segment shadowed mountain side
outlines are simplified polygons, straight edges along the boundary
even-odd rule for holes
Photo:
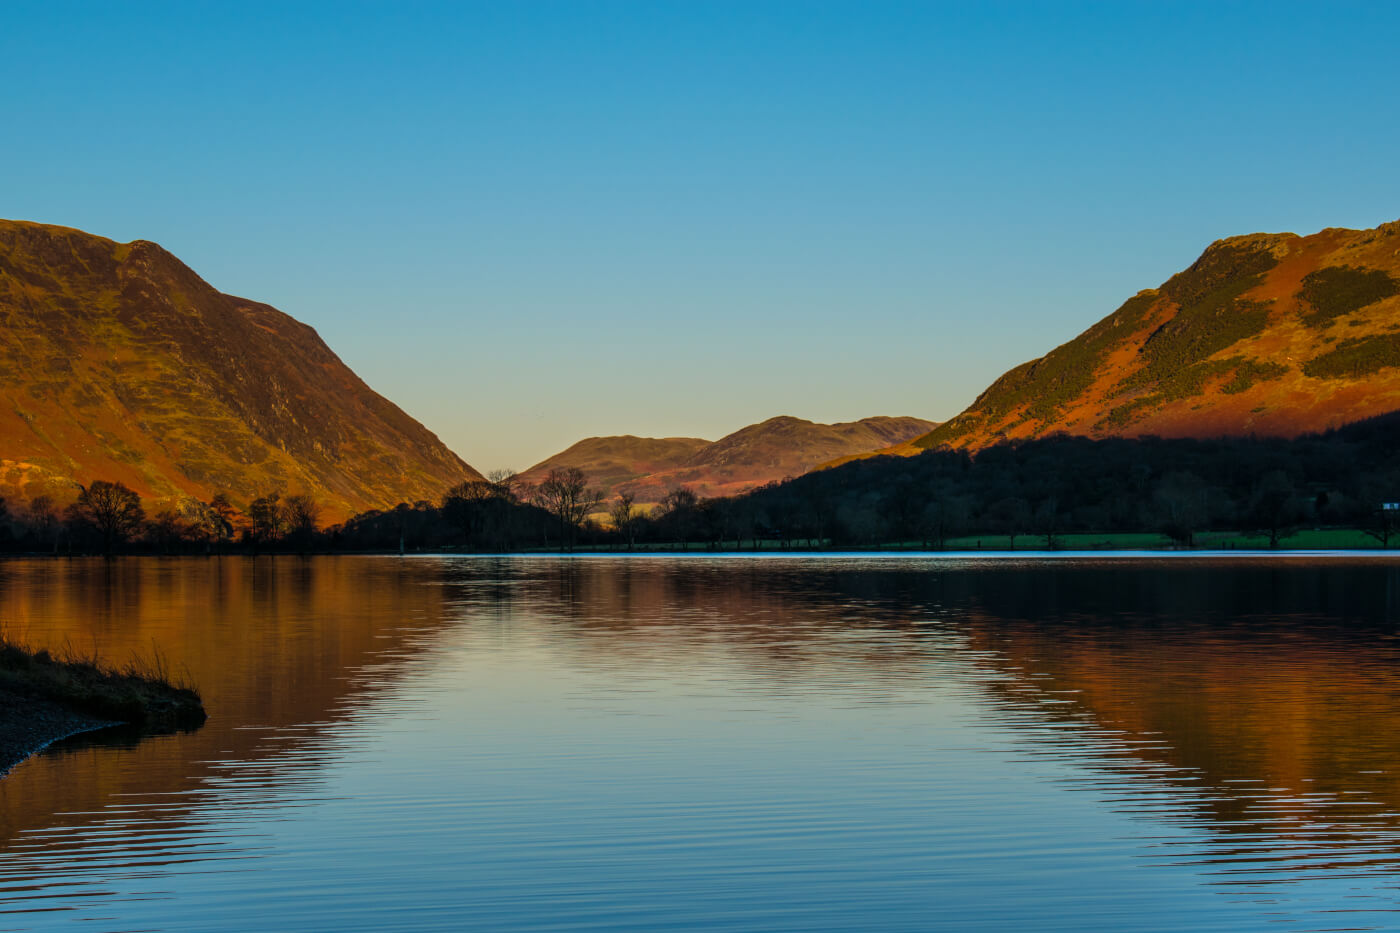
[[[670,490],[686,485],[702,498],[737,495],[767,483],[803,474],[836,457],[885,447],[926,433],[936,423],[917,418],[879,416],[846,423],[820,424],[789,416],[779,416],[738,430],[713,443],[684,438],[652,439],[617,437],[587,439],[523,473],[526,479],[536,483],[554,467],[576,466],[583,470],[591,485],[604,490],[605,499],[630,491],[638,504],[658,504]]]
[[[0,483],[0,492],[72,500],[77,484],[99,479],[123,482],[143,495],[172,501],[227,491],[239,506],[273,489],[307,493],[322,503],[329,518],[439,495],[448,485],[479,476],[416,421],[364,384],[306,325],[267,305],[219,293],[157,244],[144,241],[121,244],[69,228],[0,220]]]
[[[1369,230],[1327,229],[1304,238],[1293,234],[1254,234],[1217,241],[1190,267],[1156,288],[1144,290],[1073,340],[1002,375],[965,411],[914,442],[917,448],[944,446],[979,449],[1001,441],[1031,438],[1059,432],[1092,437],[1157,435],[1163,437],[1300,436],[1400,409],[1400,221]]]

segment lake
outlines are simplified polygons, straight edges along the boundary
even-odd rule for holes
[[[1400,558],[1381,555],[997,556],[901,554],[784,556],[350,557],[3,561],[0,565],[0,620],[11,637],[120,660],[156,648],[201,686],[211,720],[193,734],[69,743],[23,764],[0,782],[0,931],[493,930],[1259,930],[1400,929]]]

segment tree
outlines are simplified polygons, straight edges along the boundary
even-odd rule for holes
[[[812,546],[820,548],[824,545],[827,526],[832,507],[830,492],[818,478],[807,482],[803,490],[803,501],[811,521],[809,528],[809,537],[812,541]]]
[[[31,530],[41,544],[51,544],[54,552],[58,550],[59,534],[59,518],[52,500],[48,495],[39,495],[30,501],[28,512],[28,522]]]
[[[577,467],[552,469],[535,490],[535,495],[539,505],[554,516],[560,527],[560,547],[572,549],[578,528],[592,509],[602,501],[601,491],[587,487],[587,476]]]
[[[283,503],[283,513],[289,534],[297,539],[298,544],[304,549],[309,548],[317,533],[321,507],[308,494],[296,494],[286,498]]]
[[[120,482],[111,482],[96,480],[86,487],[80,487],[81,491],[72,508],[72,513],[80,520],[88,522],[97,529],[103,540],[104,553],[111,554],[115,547],[140,530],[145,520],[145,515],[138,494]]]
[[[1040,504],[1034,513],[1033,518],[1035,533],[1043,537],[1046,549],[1051,550],[1057,549],[1059,545],[1059,537],[1058,533],[1062,522],[1062,517],[1058,509],[1058,501],[1055,496],[1051,496]]]
[[[169,553],[172,547],[182,541],[185,535],[186,528],[180,514],[174,509],[167,508],[158,512],[150,524],[150,537],[153,542],[158,545],[163,553]]]
[[[622,538],[626,541],[628,550],[633,550],[635,529],[637,515],[634,507],[635,495],[630,492],[622,492],[609,509],[609,514],[614,526]]]
[[[222,544],[231,540],[234,532],[234,521],[238,512],[232,505],[226,493],[219,492],[208,502],[209,524],[213,539],[217,543]]]
[[[485,523],[487,504],[501,494],[501,488],[489,480],[470,480],[456,484],[444,494],[441,504],[442,516],[460,530],[464,543],[471,544],[476,542]]]
[[[698,512],[699,499],[693,490],[685,486],[680,486],[672,489],[663,497],[656,510],[655,516],[665,529],[669,530],[679,542],[684,550],[688,548],[688,541],[693,534],[699,517]]]
[[[1364,529],[1365,533],[1379,542],[1382,548],[1388,548],[1391,538],[1395,536],[1398,522],[1400,522],[1400,510],[1388,509],[1382,507],[1374,512],[1369,523]]]
[[[965,529],[970,509],[969,501],[966,497],[949,494],[946,490],[934,496],[926,505],[919,517],[921,534],[926,545],[931,541],[940,549],[944,549],[947,538],[962,533]]]
[[[1298,514],[1295,487],[1287,474],[1280,470],[1274,470],[1264,475],[1255,489],[1251,505],[1251,515],[1267,536],[1271,548],[1277,548],[1282,538],[1287,537]]]
[[[179,512],[184,534],[191,542],[204,544],[207,553],[210,543],[218,537],[219,527],[222,521],[216,513],[211,505],[194,498],[186,498],[180,502]]]
[[[250,524],[249,532],[254,543],[275,543],[282,538],[286,525],[286,517],[282,506],[280,493],[273,491],[252,501],[247,512]]]
[[[1154,497],[1162,512],[1162,531],[1179,544],[1189,547],[1194,544],[1194,534],[1207,518],[1206,487],[1199,477],[1189,472],[1179,471],[1165,475],[1158,485]]]
[[[902,547],[904,543],[914,537],[922,512],[926,507],[911,477],[907,474],[901,476],[888,487],[880,501],[879,510],[888,525],[886,539]]]
[[[497,496],[509,502],[518,501],[521,482],[516,471],[507,468],[491,470],[486,477],[487,481],[495,487]]]
[[[1024,532],[1031,521],[1031,510],[1026,500],[1018,497],[1009,497],[997,501],[988,509],[988,516],[992,522],[993,528],[1008,536],[1010,549],[1014,550],[1016,537]]]

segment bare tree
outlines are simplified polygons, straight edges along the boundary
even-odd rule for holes
[[[1383,506],[1374,512],[1369,523],[1363,530],[1366,534],[1379,542],[1382,548],[1388,548],[1390,540],[1395,536],[1396,532],[1397,521],[1400,517],[1400,510],[1387,509]]]
[[[535,490],[536,502],[554,516],[560,524],[561,550],[566,545],[572,549],[578,526],[583,523],[587,516],[602,500],[602,492],[588,487],[587,478],[581,470],[575,467],[560,469],[553,469]]]
[[[29,525],[41,543],[50,543],[57,554],[59,543],[59,517],[52,500],[48,495],[39,495],[30,501],[28,512]]]
[[[637,514],[634,508],[635,495],[630,492],[624,492],[619,494],[618,498],[610,508],[609,514],[614,526],[626,542],[628,550],[633,550],[635,529]]]
[[[507,501],[512,502],[518,501],[521,482],[518,474],[515,470],[507,468],[490,470],[486,476],[487,481],[496,488],[497,495]]]
[[[281,499],[280,493],[274,491],[251,501],[247,513],[250,524],[249,530],[252,540],[256,543],[275,543],[281,539],[286,529],[286,518]]]
[[[687,550],[689,539],[693,535],[699,516],[700,500],[693,490],[685,486],[671,488],[664,497],[653,514],[661,522],[674,534],[679,541],[682,550]]]
[[[90,485],[83,487],[70,512],[79,519],[91,523],[102,535],[105,553],[111,553],[115,547],[140,530],[146,518],[138,494],[120,482],[109,482],[95,479]]]
[[[172,547],[184,539],[187,529],[180,513],[176,509],[167,508],[159,511],[150,523],[149,534],[154,543],[158,545],[163,553],[169,553]]]
[[[500,487],[490,480],[469,480],[454,485],[442,496],[441,509],[443,516],[461,531],[464,542],[470,544],[476,542],[485,524],[488,504],[502,495]]]
[[[307,494],[296,494],[286,498],[283,503],[283,512],[289,533],[296,538],[303,548],[309,548],[318,529],[321,506]]]

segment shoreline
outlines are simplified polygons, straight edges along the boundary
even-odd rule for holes
[[[51,701],[0,690],[0,780],[6,776],[23,762],[62,741],[75,736],[124,725],[120,722],[100,719],[79,713]]]
[[[1216,546],[1147,546],[1125,545],[1095,546],[1068,544],[1056,547],[1024,546],[947,547],[943,548],[853,546],[804,546],[756,548],[708,547],[685,548],[660,546],[638,547],[632,550],[609,547],[576,547],[572,549],[536,548],[505,550],[472,550],[447,547],[440,548],[337,550],[301,552],[231,552],[219,554],[163,554],[133,553],[113,555],[87,554],[59,555],[20,552],[0,555],[0,560],[217,560],[221,558],[262,559],[304,559],[326,557],[541,557],[578,556],[643,557],[768,557],[801,556],[941,557],[1076,556],[1182,557],[1267,556],[1400,556],[1400,546],[1387,547],[1261,546],[1220,547]]]
[[[103,665],[94,657],[55,656],[46,650],[33,650],[0,637],[0,778],[25,760],[57,742],[76,735],[127,725],[148,735],[196,729],[208,718],[197,690],[172,678],[159,652],[150,662],[134,659],[121,669]]]

